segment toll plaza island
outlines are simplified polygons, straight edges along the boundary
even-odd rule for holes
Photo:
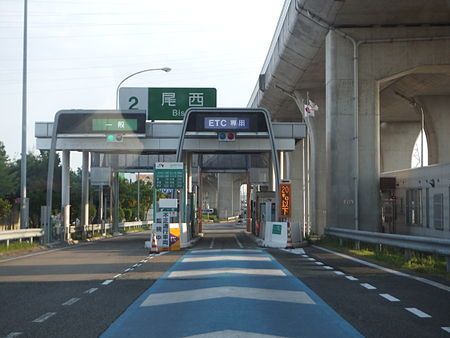
[[[54,161],[56,151],[62,151],[62,215],[70,215],[70,194],[68,188],[70,152],[77,151],[83,152],[82,212],[81,223],[86,229],[89,224],[89,190],[95,186],[99,191],[101,203],[99,214],[103,215],[102,223],[111,223],[111,231],[117,234],[120,221],[118,217],[118,181],[119,173],[153,172],[153,207],[148,214],[152,224],[152,233],[156,236],[158,249],[162,251],[177,248],[187,247],[193,239],[202,234],[202,220],[203,210],[214,209],[220,219],[237,219],[239,215],[246,224],[246,230],[258,237],[263,245],[282,247],[301,241],[301,235],[304,230],[301,214],[292,208],[291,193],[286,193],[287,186],[295,188],[296,180],[290,180],[289,152],[294,150],[296,142],[305,137],[306,129],[304,123],[272,122],[269,113],[263,109],[241,108],[198,108],[192,107],[186,110],[183,121],[172,121],[173,115],[166,121],[149,121],[145,110],[65,110],[57,112],[54,122],[36,123],[36,136],[39,149],[50,150],[50,161]],[[48,205],[52,204],[53,165],[50,165],[47,196]],[[51,242],[50,213],[46,213],[46,241]],[[68,241],[70,230],[70,219],[63,217],[64,237]],[[105,212],[107,201],[111,201],[109,213]]]

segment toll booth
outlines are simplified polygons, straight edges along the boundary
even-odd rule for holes
[[[254,218],[256,222],[256,228],[255,235],[263,239],[265,232],[266,222],[271,222],[276,221],[276,200],[274,191],[257,191],[256,194],[255,206],[254,211],[255,213]]]

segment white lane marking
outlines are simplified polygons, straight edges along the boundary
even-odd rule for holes
[[[149,295],[145,301],[139,306],[141,307],[188,302],[229,297],[245,299],[249,299],[284,302],[304,304],[316,304],[305,291],[300,291],[280,290],[243,287],[223,286],[225,287],[218,287],[163,293],[156,293]]]
[[[56,312],[48,312],[43,315],[39,317],[34,320],[32,321],[36,323],[41,323],[45,321],[56,314]]]
[[[352,281],[356,281],[359,279],[352,276],[345,276],[345,278],[347,278],[347,279]]]
[[[258,333],[248,332],[233,330],[224,330],[222,331],[217,331],[209,332],[202,334],[195,335],[186,337],[184,338],[212,338],[210,337],[219,338],[228,338],[232,337],[237,338],[237,337],[242,338],[283,338],[280,336],[269,335]]]
[[[253,275],[279,276],[287,276],[282,270],[278,269],[257,269],[235,268],[218,268],[216,269],[187,270],[174,271],[169,274],[168,278],[193,277],[194,277],[223,274],[228,273],[234,274]]]
[[[5,335],[5,338],[13,338],[19,336],[23,334],[23,332],[13,332],[9,333],[6,337]]]
[[[89,289],[83,292],[86,294],[91,294],[99,289],[97,288],[93,288]]]
[[[133,268],[135,268],[139,265],[137,263],[133,265]]]
[[[310,257],[306,254],[301,255],[302,257],[306,258]]]
[[[70,306],[79,301],[81,299],[79,298],[72,298],[70,299],[61,305],[66,306]]]
[[[391,302],[398,302],[401,301],[397,298],[389,294],[378,294],[382,297],[390,301]]]
[[[258,249],[214,249],[212,250],[206,249],[202,250],[190,250],[189,252],[193,254],[209,254],[214,252],[223,253],[233,252],[234,253],[262,253],[265,251]]]
[[[283,251],[299,255],[305,254],[305,253],[304,249],[300,248],[296,248],[292,249],[280,249]]]
[[[264,256],[252,256],[228,255],[219,255],[215,256],[204,256],[188,257],[184,258],[181,262],[185,263],[194,262],[200,262],[223,261],[271,261],[270,257]]]
[[[450,327],[441,327],[443,330],[449,333],[450,333]]]
[[[327,266],[323,266],[323,268],[329,270],[333,270],[333,267]]]
[[[315,261],[315,259],[313,258],[307,258],[307,260],[311,261]]]
[[[131,269],[132,268],[128,268],[124,270],[125,273],[130,271]]]
[[[240,248],[242,249],[243,247],[242,243],[238,240],[236,233],[234,236],[237,243]]]
[[[360,283],[361,286],[367,289],[372,290],[376,289],[377,288],[372,285],[368,283]]]
[[[421,318],[430,318],[432,317],[428,314],[416,308],[404,308],[408,311]]]
[[[106,280],[100,285],[106,285],[104,286],[108,285],[114,281],[112,280]]]
[[[123,275],[120,273],[116,275],[112,278],[114,279],[118,278]]]
[[[374,268],[399,276],[410,278],[415,280],[435,287],[445,291],[450,292],[450,287],[440,283],[420,277],[414,276],[401,272],[380,266],[376,264],[367,262],[350,256],[333,251],[328,249],[313,245],[313,247],[329,253],[332,253],[336,255],[358,263]]]
[[[215,238],[213,237],[209,247],[211,250],[213,248],[215,240]]]
[[[320,265],[322,266],[325,264],[321,262],[315,262],[316,265]]]
[[[337,275],[345,275],[345,273],[340,271],[332,271]]]

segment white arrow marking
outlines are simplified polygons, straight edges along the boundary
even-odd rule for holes
[[[190,336],[184,338],[282,338],[281,336],[267,335],[259,333],[246,332],[242,331],[226,330],[222,331],[219,331],[209,332],[202,334]]]
[[[229,297],[235,298],[282,302],[304,304],[315,304],[315,302],[310,298],[306,292],[302,291],[277,290],[271,289],[264,289],[241,287],[230,287],[219,287],[164,293],[157,293],[149,295],[145,301],[140,305],[141,307],[161,305],[215,299]]]
[[[201,262],[222,261],[270,261],[272,260],[268,257],[264,256],[242,256],[234,255],[236,256],[230,255],[222,255],[218,256],[211,256],[189,257],[185,258],[181,261],[184,263],[195,262]]]
[[[256,269],[234,268],[219,268],[217,269],[190,270],[174,271],[169,274],[168,278],[191,277],[197,277],[202,276],[222,274],[229,273],[233,274],[256,275],[279,276],[287,276],[282,270],[276,269]]]

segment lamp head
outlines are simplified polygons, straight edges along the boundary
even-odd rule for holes
[[[170,72],[171,70],[171,68],[167,67],[161,68],[161,70],[165,72]]]

